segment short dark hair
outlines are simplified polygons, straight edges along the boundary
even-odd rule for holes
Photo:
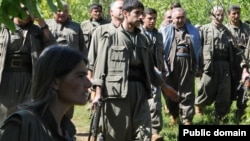
[[[102,11],[102,5],[98,3],[93,3],[95,4],[90,5],[89,11],[91,12],[93,9],[101,9]]]
[[[231,5],[228,9],[228,13],[229,15],[231,11],[234,10],[241,10],[240,6],[238,5]]]
[[[143,14],[143,15],[150,14],[157,14],[157,11],[155,9],[151,8],[145,8]]]
[[[138,8],[142,8],[144,11],[144,6],[140,1],[136,0],[125,0],[123,6],[122,10],[127,10],[125,11],[131,12],[133,9]]]
[[[175,8],[182,7],[180,3],[178,2],[172,2],[171,5],[170,9],[171,7],[171,9]]]

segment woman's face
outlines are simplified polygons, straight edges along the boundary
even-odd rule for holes
[[[57,90],[59,95],[58,96],[59,101],[71,105],[82,105],[86,104],[88,96],[87,97],[88,90],[91,86],[91,82],[90,81],[87,77],[87,70],[86,65],[82,60],[72,71],[62,78],[56,79],[56,83],[54,88]]]

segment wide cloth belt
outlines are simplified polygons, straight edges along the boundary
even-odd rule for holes
[[[181,57],[189,57],[190,55],[189,54],[189,50],[188,46],[182,45],[177,45],[176,50],[176,56]]]
[[[146,74],[144,69],[143,66],[129,66],[129,71],[128,80],[130,81],[134,81],[145,82],[146,78]]]
[[[12,53],[13,54],[7,53],[5,62],[4,71],[12,71],[16,72],[14,71],[20,72],[27,71],[31,72],[32,68],[32,65],[31,56],[26,54]]]

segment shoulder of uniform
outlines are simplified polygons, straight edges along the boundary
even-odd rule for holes
[[[44,22],[45,20],[46,24],[50,24],[55,22],[55,19],[45,19]]]
[[[158,34],[162,34],[161,33],[158,29],[154,28],[153,31],[154,33],[158,35]]]
[[[81,25],[84,25],[90,23],[92,22],[89,20],[85,20],[81,22]]]
[[[210,23],[206,24],[205,24],[200,27],[201,32],[202,31],[210,29],[212,26],[212,24]]]
[[[210,23],[208,23],[203,25],[202,24],[201,28],[206,28],[212,26],[212,24]]]
[[[103,17],[101,21],[103,25],[104,24],[110,23],[110,20],[108,20],[104,18]]]
[[[69,21],[69,25],[70,24],[74,26],[80,26],[80,23],[79,23],[75,21]]]
[[[145,40],[149,40],[148,39],[145,34],[144,34],[140,32],[141,33],[136,34],[139,36],[141,36],[139,37]]]
[[[248,24],[246,23],[242,23],[243,28],[250,28]]]

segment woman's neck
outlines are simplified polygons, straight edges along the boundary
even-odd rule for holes
[[[58,127],[57,126],[58,130],[58,132],[60,135],[64,135],[63,134],[61,127],[61,122],[63,117],[66,113],[69,108],[70,107],[63,104],[59,104],[61,103],[57,101],[57,102],[52,103],[49,108],[51,112],[57,123]]]

